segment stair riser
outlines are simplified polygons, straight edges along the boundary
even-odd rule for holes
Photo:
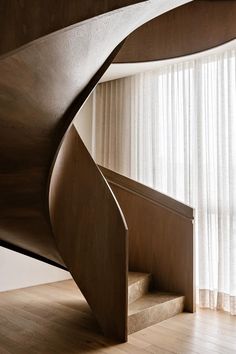
[[[147,275],[146,277],[133,284],[129,286],[128,301],[129,304],[135,301],[144,295],[149,291],[151,282],[151,275]]]
[[[161,304],[156,305],[134,314],[128,317],[128,335],[155,324],[172,317],[182,312],[184,307],[184,297],[179,297],[179,298],[171,300]]]

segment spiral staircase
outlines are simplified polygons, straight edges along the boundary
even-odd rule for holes
[[[73,124],[74,118],[120,49],[125,38],[139,26],[173,8],[185,4],[186,0],[161,0],[139,1],[135,0],[95,1],[90,0],[86,2],[71,0],[32,1],[2,0],[0,4],[1,35],[0,56],[0,245],[69,271],[91,307],[105,335],[121,341],[126,341],[128,334],[174,315],[183,310],[194,311],[193,250],[193,209],[136,182],[96,165],[83,143]]]

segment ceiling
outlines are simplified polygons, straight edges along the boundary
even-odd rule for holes
[[[143,72],[148,71],[155,70],[161,67],[180,62],[188,61],[203,57],[209,55],[213,55],[221,52],[228,49],[236,49],[236,39],[219,46],[202,52],[189,55],[172,59],[161,60],[155,61],[146,62],[132,63],[112,63],[101,79],[99,83],[114,80],[133,75]]]

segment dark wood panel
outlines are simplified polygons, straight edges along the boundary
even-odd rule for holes
[[[106,169],[101,169],[107,179],[121,207],[127,222],[129,233],[129,270],[133,271],[148,272],[152,274],[155,288],[165,291],[176,292],[185,296],[185,310],[192,312],[195,310],[195,299],[194,258],[193,217],[193,209],[182,204],[173,199],[155,191],[145,186]]]
[[[66,135],[56,161],[53,171],[50,187],[50,213],[54,236],[63,259],[72,275],[91,307],[98,321],[106,335],[123,341],[127,339],[127,302],[128,290],[127,286],[128,266],[128,238],[126,225],[119,207],[109,187],[80,138],[74,126],[72,126]]]
[[[203,1],[194,1],[176,8],[148,22],[129,35],[124,46],[118,54],[114,61],[118,63],[127,62],[140,62],[160,60],[178,57],[202,51],[222,44],[236,38],[236,1],[226,0],[209,1],[205,0]]]
[[[89,0],[84,1],[76,0],[0,0],[0,54],[5,53],[31,41],[55,31],[90,18],[122,7],[145,1],[143,0],[101,0],[97,1]]]

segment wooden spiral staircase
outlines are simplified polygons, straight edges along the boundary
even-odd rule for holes
[[[126,36],[147,21],[188,1],[182,0],[156,0],[144,1],[126,0],[85,2],[73,0],[32,1],[2,0],[0,4],[1,39],[0,54],[0,245],[70,271],[93,311],[105,335],[124,341],[130,333],[175,314],[183,310],[194,311],[193,250],[193,210],[170,198],[106,169],[98,167],[89,154],[72,123],[75,116],[117,53]]]

